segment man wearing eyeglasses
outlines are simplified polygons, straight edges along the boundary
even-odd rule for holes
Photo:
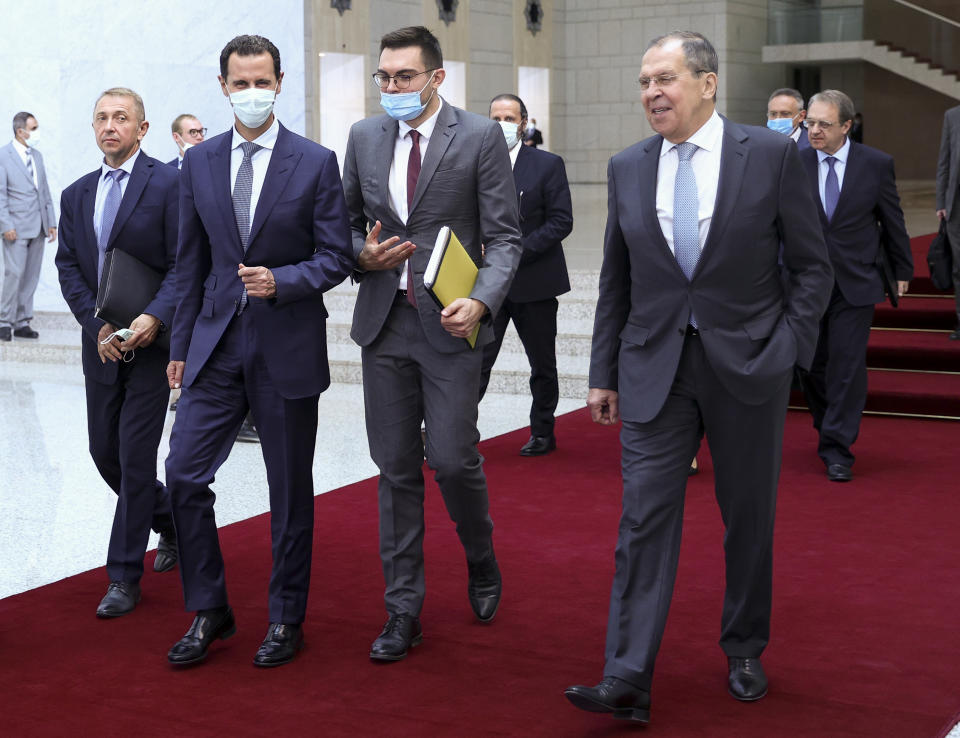
[[[819,434],[818,453],[825,466],[828,479],[837,482],[851,481],[855,456],[850,449],[857,438],[867,394],[866,351],[875,304],[884,300],[883,261],[890,265],[895,276],[897,296],[905,295],[913,274],[912,254],[897,191],[892,157],[848,138],[855,112],[852,100],[840,90],[825,90],[811,97],[806,121],[811,147],[802,153],[811,193],[819,204],[818,220],[827,244],[835,278],[829,305],[821,323],[815,357],[810,371],[802,376],[803,389]]]
[[[423,551],[424,448],[420,423],[426,420],[426,455],[466,554],[469,603],[480,622],[491,622],[500,602],[501,578],[493,547],[486,481],[478,448],[477,414],[483,347],[493,339],[491,320],[506,296],[522,251],[516,196],[507,146],[498,123],[453,107],[438,92],[445,76],[439,42],[425,27],[408,27],[387,34],[381,39],[379,69],[373,76],[386,114],[358,122],[351,129],[345,160],[344,185],[360,282],[351,335],[361,347],[367,431],[372,458],[379,468],[380,550],[386,587],[387,624],[371,648],[370,657],[378,661],[398,661],[423,638],[419,618],[425,594]],[[424,287],[423,274],[441,226],[450,226],[479,269],[473,291],[439,311]],[[465,340],[479,323],[481,329],[474,349]]]
[[[765,696],[768,683],[759,659],[770,637],[773,531],[784,422],[794,364],[811,365],[818,321],[829,296],[831,272],[813,201],[793,142],[764,128],[736,124],[716,114],[719,59],[709,40],[695,32],[674,32],[653,40],[643,56],[639,82],[647,119],[657,134],[612,157],[608,170],[609,208],[592,346],[588,402],[594,422],[611,426],[621,420],[623,503],[609,612],[603,679],[598,685],[568,687],[566,697],[578,708],[640,722],[649,721],[651,680],[676,577],[689,464],[706,434],[714,464],[715,490],[725,526],[726,582],[719,643],[728,660],[728,690],[735,699],[752,702]],[[778,261],[781,245],[791,285],[785,294]]]
[[[810,148],[806,130],[802,124],[806,114],[803,97],[798,90],[791,88],[780,88],[771,93],[768,103],[767,118],[767,127],[771,129],[789,136],[797,145],[800,150]]]
[[[178,146],[178,157],[167,163],[181,169],[185,151],[203,141],[207,131],[195,116],[188,114],[181,114],[175,118],[171,126],[173,142]]]

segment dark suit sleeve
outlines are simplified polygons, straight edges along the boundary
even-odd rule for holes
[[[616,390],[618,386],[618,363],[620,347],[619,334],[627,320],[630,308],[630,267],[629,254],[619,222],[614,165],[612,159],[608,166],[608,213],[604,241],[604,250],[599,282],[599,295],[595,315],[589,374],[589,388]]]
[[[211,267],[210,245],[208,236],[194,204],[193,183],[190,171],[191,157],[185,157],[179,177],[179,205],[176,279],[176,308],[171,336],[170,357],[171,361],[184,361],[187,355],[194,325],[199,314],[203,295],[203,282]]]
[[[284,304],[321,293],[341,283],[354,267],[355,261],[352,251],[350,229],[336,155],[330,151],[319,175],[314,196],[313,225],[313,239],[314,251],[310,258],[300,262],[277,267],[271,270],[276,282],[276,304]]]
[[[364,206],[362,190],[359,180],[355,149],[355,128],[350,129],[345,157],[343,181],[343,189],[351,232],[353,256],[356,262],[364,246],[367,233],[367,223],[364,211]],[[354,279],[361,279],[363,272],[357,267],[354,271]]]
[[[808,370],[813,359],[819,331],[819,322],[828,304],[833,285],[833,273],[823,235],[816,204],[796,146],[785,146],[780,170],[779,199],[777,222],[783,248],[783,260],[790,284],[786,310],[786,320],[797,341],[797,365]]]
[[[95,317],[96,293],[87,282],[81,270],[77,254],[78,238],[82,232],[82,224],[74,207],[79,199],[72,196],[72,190],[67,189],[61,197],[61,214],[58,231],[58,248],[55,260],[62,293],[72,313],[86,334],[93,340],[97,340],[104,321]]]
[[[946,209],[946,199],[949,182],[952,137],[950,110],[944,114],[936,177],[936,210]]]
[[[166,264],[167,270],[163,280],[154,298],[142,312],[157,317],[168,329],[172,326],[176,305],[176,266],[178,235],[178,177],[174,177],[166,184],[164,203],[163,226],[163,242],[165,249]]]
[[[893,270],[895,277],[899,282],[912,280],[914,268],[909,237],[907,232],[896,186],[894,163],[892,157],[887,160],[881,163],[881,171],[878,172],[880,184],[879,198],[875,210],[877,218],[881,226],[881,245]]]
[[[543,197],[547,204],[544,222],[540,227],[523,237],[522,243],[523,247],[520,263],[526,264],[534,261],[564,239],[572,231],[573,221],[571,197],[563,160],[559,157],[549,157],[550,166],[545,176]]]

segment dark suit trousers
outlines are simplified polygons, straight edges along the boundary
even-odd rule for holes
[[[951,216],[947,221],[947,234],[950,245],[952,257],[952,273],[955,296],[956,324],[960,329],[960,188],[958,188],[958,194],[951,210]]]
[[[810,372],[803,377],[804,393],[813,416],[814,426],[819,432],[818,453],[825,465],[840,464],[851,466],[855,459],[850,449],[857,438],[867,393],[866,351],[875,305],[860,306],[850,305],[835,285],[829,305],[820,324],[820,331],[815,355]]]
[[[273,563],[269,586],[269,621],[299,625],[305,616],[310,578],[314,508],[312,468],[316,440],[319,395],[294,400],[282,398],[273,384],[256,341],[249,311],[233,318],[217,346],[193,384],[182,389],[166,467],[179,543],[180,569],[188,612],[228,605],[224,571],[214,511],[215,494],[210,488],[216,473],[229,454],[248,408],[259,432],[269,487]]]
[[[492,523],[489,513],[487,486],[478,447],[477,412],[482,351],[474,350],[447,354],[439,353],[427,342],[417,311],[401,297],[396,299],[381,333],[374,342],[362,349],[363,379],[366,423],[371,455],[379,470],[380,551],[386,587],[385,603],[388,613],[420,615],[425,592],[423,550],[424,524],[424,451],[420,433],[421,421],[425,422],[427,459],[469,561],[477,562],[492,554]]]
[[[118,497],[107,555],[107,571],[110,581],[139,582],[143,572],[143,560],[151,527],[158,532],[171,531],[173,527],[169,493],[157,477],[157,452],[162,434],[169,396],[169,389],[165,375],[166,353],[141,348],[130,363],[120,362],[116,383],[107,385],[86,378],[86,390],[89,449],[99,473]]]
[[[531,436],[549,436],[553,434],[554,424],[554,415],[559,399],[559,387],[556,357],[556,347],[558,299],[551,298],[546,300],[530,302],[516,302],[505,300],[493,323],[495,340],[483,348],[483,357],[480,396],[481,400],[489,382],[490,374],[500,350],[510,319],[512,319],[529,361],[531,369],[530,384],[532,399],[530,414]]]
[[[759,657],[768,643],[772,592],[773,532],[783,433],[791,375],[785,373],[782,387],[771,400],[759,405],[747,405],[728,393],[713,373],[698,337],[687,337],[671,391],[659,415],[648,423],[624,421],[621,432],[623,489],[623,507],[615,556],[616,570],[612,589],[607,633],[605,675],[618,677],[648,691],[672,596],[680,548],[685,492],[689,465],[705,432],[714,464],[715,492],[725,527],[726,587],[722,612],[720,645],[728,657]]]

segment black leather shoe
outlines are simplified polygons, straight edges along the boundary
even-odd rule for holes
[[[185,635],[168,651],[168,659],[171,664],[178,665],[186,665],[199,662],[206,658],[208,649],[212,642],[217,639],[226,639],[234,635],[236,631],[234,616],[230,607],[226,606],[221,608],[198,611],[193,623]]]
[[[32,339],[36,339],[39,337],[39,333],[28,326],[23,326],[25,327],[18,328],[13,331],[13,336],[21,338]]]
[[[742,658],[728,657],[729,671],[728,690],[733,697],[741,701],[756,701],[767,695],[768,681],[759,658]]]
[[[612,713],[614,718],[634,721],[646,724],[650,718],[650,697],[649,693],[634,686],[627,682],[615,677],[607,676],[595,687],[578,685],[567,688],[564,693],[568,700],[577,707],[585,711],[601,713]]]
[[[0,327],[0,341],[5,341],[7,342],[12,341],[11,328],[9,327]]]
[[[830,464],[827,468],[827,476],[830,481],[839,482],[847,482],[852,480],[853,476],[852,471],[850,467],[842,464]]]
[[[498,608],[502,591],[502,581],[500,571],[495,556],[492,554],[484,560],[475,564],[468,561],[468,595],[471,606],[477,618],[482,622],[487,623],[493,620]]]
[[[116,618],[127,614],[133,611],[141,596],[140,584],[117,581],[109,583],[108,590],[97,608],[96,615],[100,618]]]
[[[259,443],[260,441],[258,433],[253,423],[245,419],[236,438],[237,442]]]
[[[253,661],[254,665],[260,667],[274,667],[286,664],[293,660],[304,643],[302,625],[290,625],[271,622],[265,638],[258,650]]]
[[[178,556],[177,540],[175,531],[171,530],[166,532],[161,533],[158,545],[157,554],[154,563],[154,571],[160,573],[169,571],[176,567]]]
[[[525,445],[520,449],[520,456],[538,456],[547,454],[556,449],[556,440],[553,434],[546,436],[531,436]]]
[[[399,661],[406,657],[408,650],[421,642],[423,637],[419,619],[406,613],[391,616],[378,637],[371,646],[370,659],[380,661]]]

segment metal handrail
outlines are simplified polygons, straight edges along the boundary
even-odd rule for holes
[[[917,5],[906,0],[891,0],[895,3],[926,15],[939,21],[946,23],[955,27],[960,28],[960,22],[953,20],[928,9]]]

